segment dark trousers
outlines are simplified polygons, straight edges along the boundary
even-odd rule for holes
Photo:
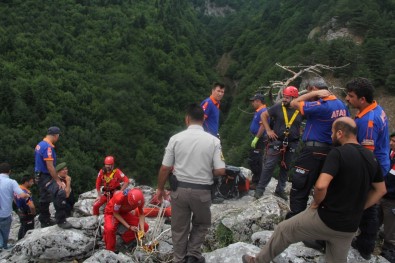
[[[264,151],[266,146],[265,139],[263,135],[262,137],[260,137],[257,143],[255,148],[250,150],[249,158],[248,159],[248,163],[253,174],[252,181],[251,179],[252,184],[258,184],[260,177],[262,169]]]
[[[172,217],[171,224],[173,247],[173,262],[180,263],[185,261],[186,256],[193,256],[199,259],[202,257],[201,252],[201,246],[205,239],[206,234],[211,224],[211,213],[210,209],[211,203],[211,190],[204,190],[178,187],[176,191],[171,191],[171,197]]]
[[[22,239],[28,231],[34,229],[34,215],[19,211],[18,210],[18,214],[20,221],[20,225],[21,223],[18,233],[18,240]]]
[[[373,205],[373,206],[364,210],[359,227],[360,233],[356,239],[356,244],[359,250],[367,254],[371,254],[374,250],[375,246],[375,242],[377,238],[377,234],[379,230],[380,225],[379,214],[379,205]]]
[[[298,142],[290,142],[285,153],[281,152],[282,147],[282,142],[278,141],[268,143],[268,148],[266,153],[262,170],[259,182],[257,186],[257,189],[264,191],[267,186],[270,182],[273,175],[273,172],[278,164],[280,168],[278,179],[278,183],[276,189],[279,193],[284,191],[287,179],[287,173],[290,167],[289,167],[291,163],[298,144]],[[283,159],[287,167],[282,166],[281,163]]]
[[[41,174],[41,175],[38,181],[39,190],[40,194],[40,198],[39,211],[40,211],[39,220],[42,223],[47,224],[50,222],[50,218],[49,205],[52,200],[55,208],[55,217],[57,224],[65,222],[66,218],[66,194],[64,190],[60,189],[58,185],[54,179],[48,174]]]
[[[318,178],[325,160],[327,153],[331,150],[331,146],[323,147],[315,147],[305,146],[302,150],[295,164],[294,169],[295,169],[292,175],[292,187],[290,193],[290,211],[285,218],[289,218],[305,210],[307,206],[308,197],[313,186]]]

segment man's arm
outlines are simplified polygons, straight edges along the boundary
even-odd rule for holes
[[[277,140],[278,136],[270,127],[268,120],[270,116],[268,112],[269,111],[264,111],[261,115],[261,119],[262,125],[266,131],[269,138],[273,140]]]
[[[330,174],[325,173],[321,173],[315,184],[314,189],[314,195],[313,197],[314,199],[310,207],[313,209],[317,209],[319,205],[324,199],[326,195],[329,185],[333,178]]]
[[[322,98],[331,95],[330,91],[328,90],[323,89],[321,90],[317,90],[309,92],[299,97],[292,100],[290,104],[291,107],[297,110],[300,110],[301,104],[303,101],[307,101],[312,99],[315,98]]]
[[[213,169],[213,175],[216,176],[222,176],[226,175],[226,170],[225,168],[222,168],[218,169]]]
[[[136,226],[133,226],[129,225],[119,213],[114,211],[113,214],[114,217],[124,226],[129,230],[131,230],[137,232],[138,230]]]
[[[125,174],[124,177],[121,179],[123,180],[123,184],[120,190],[121,191],[123,191],[128,187],[129,183],[129,179]],[[122,174],[122,173],[120,170],[119,172]]]
[[[164,190],[164,186],[168,178],[172,168],[172,167],[167,166],[163,165],[160,168],[158,176],[158,185],[156,193],[159,202],[161,202],[165,194]]]
[[[369,191],[367,199],[365,203],[364,209],[366,209],[377,203],[381,198],[383,196],[386,194],[387,190],[384,182],[380,182],[376,183],[372,183],[372,189]]]
[[[71,191],[71,177],[68,175],[67,174],[65,179],[66,181],[66,187],[65,189],[66,197],[67,199],[70,195]]]

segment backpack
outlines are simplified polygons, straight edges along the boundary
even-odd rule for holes
[[[245,178],[245,176],[241,173],[241,169],[238,167],[226,165],[226,175],[219,178],[215,183],[215,196],[225,198],[223,199],[240,198],[240,192],[247,191],[249,190],[249,180]]]

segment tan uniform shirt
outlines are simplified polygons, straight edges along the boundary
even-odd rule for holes
[[[165,151],[165,155],[161,164],[168,167],[174,166],[173,174],[177,177],[178,181],[199,184],[213,184],[213,169],[218,169],[225,168],[225,165],[221,149],[220,140],[214,136],[204,131],[202,127],[198,125],[190,125],[187,129],[171,137]]]

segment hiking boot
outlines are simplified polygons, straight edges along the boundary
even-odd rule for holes
[[[275,190],[274,195],[283,199],[286,201],[288,201],[288,198],[285,192],[283,191],[276,191]]]
[[[51,220],[47,221],[44,221],[40,222],[41,228],[43,228],[51,226],[56,224],[55,221]]]
[[[255,191],[254,197],[257,199],[261,198],[263,196],[264,192],[263,190],[257,189]]]
[[[225,199],[221,197],[216,196],[216,198],[215,196],[212,200],[212,204],[219,204],[223,203]]]
[[[371,253],[367,253],[359,248],[355,239],[354,239],[351,244],[352,247],[358,251],[362,258],[364,258],[366,260],[370,260],[371,258]]]
[[[245,263],[257,263],[257,259],[256,261],[255,257],[250,256],[246,254],[242,256],[242,262]]]
[[[204,257],[197,258],[193,256],[187,256],[187,258],[186,263],[204,263],[206,262]]]
[[[312,248],[319,251],[323,253],[325,252],[325,248],[326,246],[325,241],[319,240],[304,240],[306,241],[302,241],[306,247],[311,248]]]
[[[63,229],[68,229],[72,228],[72,226],[69,222],[65,221],[63,223],[59,223],[57,224],[58,226],[59,227]]]

